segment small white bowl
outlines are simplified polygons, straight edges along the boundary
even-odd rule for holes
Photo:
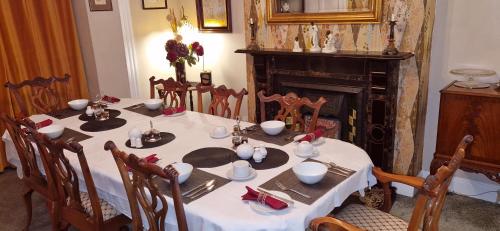
[[[74,110],[81,110],[85,108],[88,104],[89,100],[87,99],[76,99],[78,100],[73,100],[68,102],[69,107],[73,109]]]
[[[185,182],[190,176],[193,170],[193,166],[191,164],[187,163],[174,163],[173,166],[177,171],[179,173],[178,180],[179,184],[181,184]]]
[[[61,125],[57,124],[54,124],[38,129],[38,132],[47,135],[49,138],[54,139],[60,137],[64,131],[65,127]]]
[[[292,169],[294,173],[300,181],[306,184],[313,184],[317,183],[323,179],[323,178],[326,174],[328,169],[327,168],[324,164],[316,162],[301,162],[292,168]]]
[[[162,99],[149,99],[144,102],[145,107],[149,109],[150,110],[157,110],[162,105],[163,101]]]
[[[260,125],[266,134],[271,135],[276,135],[280,133],[285,127],[285,123],[283,121],[275,120],[269,120],[271,121],[266,121],[261,123]]]

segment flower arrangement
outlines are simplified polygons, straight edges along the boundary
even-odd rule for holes
[[[173,66],[177,63],[186,63],[190,66],[194,65],[198,60],[199,62],[199,57],[204,55],[204,50],[202,46],[198,42],[194,42],[188,46],[182,42],[172,39],[167,41],[165,45],[165,49],[167,53],[166,59],[169,61],[171,66]]]

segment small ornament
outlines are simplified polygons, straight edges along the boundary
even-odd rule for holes
[[[319,30],[318,26],[313,23],[315,22],[311,22],[311,25],[309,29],[309,35],[310,33],[312,47],[310,48],[310,52],[321,52],[321,49],[319,45]]]
[[[300,46],[298,35],[296,38],[295,36],[294,46],[292,51],[295,52],[302,52],[303,50]]]
[[[335,38],[333,34],[329,29],[326,34],[326,37],[324,45],[325,46],[322,50],[323,53],[333,53],[337,52],[337,50],[335,46]]]

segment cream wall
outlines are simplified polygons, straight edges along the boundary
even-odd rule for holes
[[[168,10],[164,9],[158,10],[143,10],[141,1],[137,0],[130,2],[134,35],[137,64],[138,80],[140,95],[142,97],[149,97],[149,84],[148,79],[153,75],[159,77],[175,77],[175,69],[171,67],[166,59],[166,53],[164,49],[164,45],[167,40],[173,38],[170,26],[166,19]],[[213,82],[216,85],[225,84],[226,86],[237,90],[246,87],[246,66],[245,55],[234,53],[235,49],[245,48],[245,37],[243,25],[243,1],[239,0],[233,0],[231,3],[233,33],[201,33],[195,32],[184,37],[187,42],[198,41],[205,47],[205,70],[212,70]],[[168,8],[175,10],[176,17],[180,19],[181,15],[180,11],[181,5],[184,6],[186,16],[197,29],[197,21],[195,0],[168,0]],[[202,70],[201,58],[199,63],[193,67],[186,66],[187,78],[190,81],[199,81],[199,74]],[[247,97],[245,97],[241,110],[242,119],[247,119]]]
[[[476,1],[464,0],[443,1],[439,0],[436,4],[436,18],[433,36],[427,110],[425,132],[423,166],[424,171],[428,171],[435,150],[440,96],[439,91],[456,78],[448,73],[450,69],[467,66],[477,66],[492,69],[500,73],[500,48],[498,44],[500,40],[500,15],[497,11],[500,7],[500,0],[480,0]],[[463,194],[473,195],[488,191],[500,190],[500,186],[482,175],[467,173],[459,171],[454,178],[454,182],[451,186],[451,190]],[[491,201],[496,201],[496,193],[489,193],[477,197]]]

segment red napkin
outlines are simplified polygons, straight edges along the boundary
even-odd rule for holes
[[[143,158],[142,159],[146,161],[148,163],[155,163],[160,159],[155,156],[158,154],[152,154]],[[129,167],[127,167],[128,171],[129,171],[132,169]]]
[[[282,201],[271,196],[267,196],[265,199],[265,203],[271,207],[272,208],[278,210],[280,210],[288,207],[288,204]],[[246,188],[248,192],[244,195],[240,196],[242,197],[242,200],[248,200],[257,201],[260,193],[247,186],[246,187]]]
[[[179,106],[181,107],[172,107],[166,108],[163,110],[163,114],[166,115],[171,115],[183,112],[187,109],[183,106]]]
[[[309,133],[304,136],[304,137],[299,140],[298,141],[298,142],[305,141],[311,142],[319,138],[323,135],[324,131],[324,129],[322,128],[317,128],[313,133]]]
[[[47,120],[44,120],[35,124],[36,129],[39,129],[50,125],[54,122],[50,119],[45,119]]]
[[[111,96],[104,95],[102,98],[102,100],[112,103],[116,103],[121,101],[119,100],[121,99]]]

